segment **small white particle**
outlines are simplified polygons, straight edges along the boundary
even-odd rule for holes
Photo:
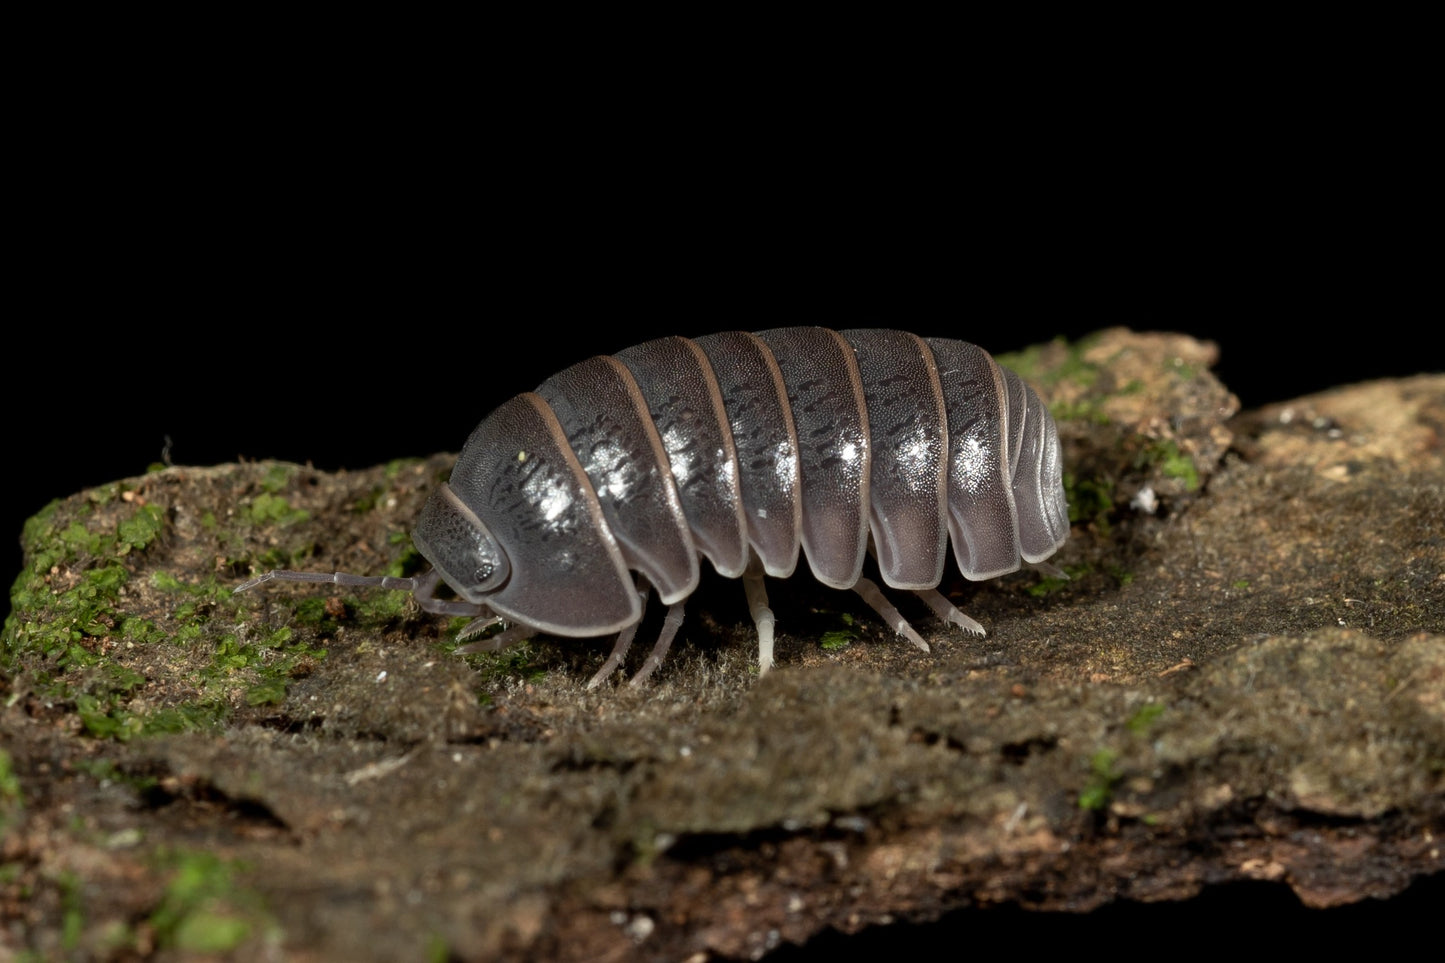
[[[1027,811],[1027,802],[1020,802],[1007,820],[1003,828],[1003,834],[1012,834],[1022,820]]]
[[[377,676],[375,681],[378,683],[382,683],[386,681],[388,674],[386,670],[382,670]]]
[[[1145,485],[1134,497],[1130,503],[1130,507],[1150,515],[1154,514],[1158,507],[1157,497],[1151,486]]]
[[[651,935],[655,929],[655,922],[649,917],[641,913],[631,919],[627,924],[624,931],[634,942],[641,943]]]

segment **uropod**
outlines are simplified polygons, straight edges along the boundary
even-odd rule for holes
[[[659,666],[683,620],[684,603],[699,583],[701,557],[727,578],[741,578],[758,635],[760,675],[773,665],[774,622],[763,578],[792,576],[801,551],[819,582],[855,591],[894,629],[926,652],[929,647],[861,569],[870,549],[887,586],[914,592],[942,618],[980,636],[985,631],[938,592],[950,541],[960,573],[973,581],[993,578],[1050,558],[1069,534],[1059,442],[1053,417],[1030,387],[974,344],[889,330],[789,327],[762,331],[661,338],[572,365],[493,410],[467,439],[448,481],[433,491],[415,523],[412,542],[433,568],[414,578],[276,570],[239,585],[237,593],[273,579],[410,590],[426,613],[473,617],[463,639],[504,620],[512,625],[475,647],[497,649],[537,634],[579,638],[619,633],[611,654],[588,684],[592,688],[622,665],[652,592],[669,606],[658,641],[631,681],[640,684]],[[436,596],[443,581],[457,598]]]

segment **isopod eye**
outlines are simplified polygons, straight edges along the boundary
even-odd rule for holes
[[[469,602],[484,603],[487,595],[502,587],[510,575],[510,564],[505,554],[485,524],[457,496],[448,485],[443,484],[432,494],[423,508],[412,535],[414,544],[455,592]]]

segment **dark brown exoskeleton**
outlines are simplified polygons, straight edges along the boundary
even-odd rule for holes
[[[640,683],[659,666],[682,622],[684,601],[699,584],[701,555],[722,575],[742,578],[759,639],[759,673],[771,668],[774,626],[762,578],[792,576],[801,550],[820,582],[859,593],[892,627],[926,652],[928,646],[861,570],[871,543],[885,584],[917,593],[940,617],[982,636],[983,629],[938,593],[950,536],[959,570],[970,580],[989,579],[1050,558],[1069,534],[1057,430],[1049,412],[1028,385],[973,344],[894,331],[794,328],[662,338],[575,364],[495,409],[468,438],[448,482],[432,493],[413,529],[413,543],[434,568],[416,579],[273,570],[244,583],[237,592],[274,579],[410,590],[428,613],[475,616],[463,638],[505,619],[514,625],[478,646],[496,649],[535,634],[582,638],[620,632],[611,655],[588,684],[594,687],[622,663],[652,590],[670,607],[658,642],[631,682]],[[443,580],[459,598],[434,596]]]

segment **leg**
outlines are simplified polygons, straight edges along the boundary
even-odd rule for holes
[[[457,654],[473,654],[481,652],[498,652],[532,637],[536,634],[537,630],[529,626],[515,625],[488,639],[476,641],[459,647],[453,651]]]
[[[619,667],[629,650],[641,621],[623,629],[619,634],[612,650],[604,664],[588,682],[586,688],[592,690]],[[636,589],[641,599],[643,611],[646,610],[651,590],[650,582],[640,572],[637,576]]]
[[[494,625],[500,624],[503,620],[499,615],[475,619],[464,626],[457,636],[457,641],[464,641],[480,634]]]
[[[926,643],[886,598],[875,583],[865,578],[860,578],[853,588],[877,614],[899,634],[903,636],[915,646],[925,652],[929,652],[929,647]]]
[[[974,635],[982,637],[986,634],[984,628],[976,621],[960,611],[940,593],[933,589],[926,589],[915,592],[940,618],[959,626],[967,632]]]
[[[761,561],[755,553],[750,553],[750,561],[743,575],[744,587],[751,615],[758,630],[759,644],[759,678],[765,675],[774,664],[773,651],[775,618],[769,606],[764,581],[764,572]]]
[[[660,665],[669,649],[672,641],[683,622],[685,599],[670,606],[664,620],[664,625],[655,646],[641,668],[628,683],[631,687],[639,687]]]
[[[640,625],[640,621],[624,628],[619,634],[612,650],[600,669],[591,678],[585,687],[589,690],[594,689],[606,678],[620,666],[628,651]]]
[[[332,584],[351,587],[377,587],[387,590],[402,590],[412,592],[422,610],[432,614],[459,616],[479,616],[487,612],[486,606],[459,599],[437,599],[434,594],[440,580],[440,574],[434,569],[418,577],[363,576],[346,573],[323,573],[274,570],[255,577],[234,588],[233,595],[271,581],[290,581],[317,584]],[[466,632],[480,631],[485,625],[475,629],[468,625]]]

